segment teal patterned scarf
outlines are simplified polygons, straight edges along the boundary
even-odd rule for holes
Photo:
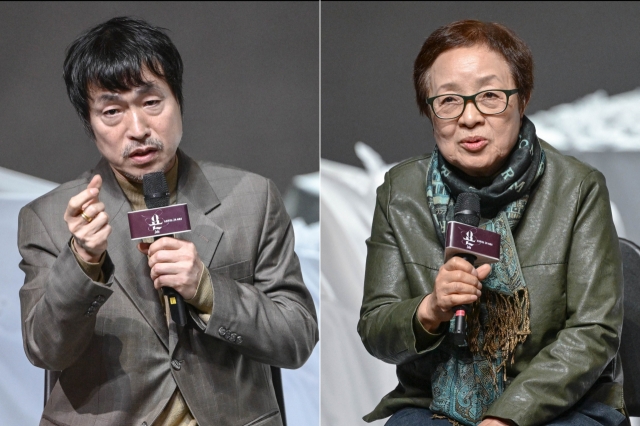
[[[545,155],[536,136],[534,124],[524,116],[518,140],[507,161],[503,171],[487,182],[467,176],[446,162],[436,148],[433,153],[427,174],[426,192],[429,206],[440,242],[444,246],[444,236],[447,222],[453,219],[455,201],[461,192],[473,192],[480,196],[482,218],[490,218],[479,227],[501,234],[500,262],[492,265],[491,273],[483,282],[483,293],[481,299],[472,305],[472,310],[468,317],[468,348],[454,346],[451,332],[444,338],[434,359],[438,364],[431,378],[433,398],[430,408],[436,414],[463,425],[477,425],[489,407],[502,393],[505,387],[507,362],[513,363],[515,348],[518,344],[525,341],[529,333],[529,303],[527,287],[523,277],[512,233],[523,215],[532,188],[545,171]],[[453,318],[449,326],[452,332],[454,323]],[[477,188],[469,182],[475,182]]]

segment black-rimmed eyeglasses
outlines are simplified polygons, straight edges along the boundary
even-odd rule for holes
[[[473,95],[465,96],[457,94],[445,94],[433,97],[427,99],[427,104],[430,105],[435,115],[441,119],[454,119],[460,117],[463,113],[468,102],[472,101],[481,114],[492,115],[499,114],[505,111],[508,105],[510,96],[518,92],[519,89],[504,90],[496,89],[491,90],[484,90]]]

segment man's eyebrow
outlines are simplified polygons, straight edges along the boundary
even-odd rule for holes
[[[158,87],[153,83],[144,83],[143,85],[135,88],[135,90],[136,94],[143,95],[147,94],[154,91],[158,89]]]
[[[99,96],[95,100],[96,103],[101,103],[105,102],[116,101],[120,99],[120,94],[116,93],[104,93]]]
[[[120,101],[121,97],[120,93],[116,92],[101,93],[95,100],[96,103],[102,103],[116,101]],[[144,84],[133,89],[136,95],[145,95],[152,92],[159,90],[158,86],[152,83],[144,83]]]

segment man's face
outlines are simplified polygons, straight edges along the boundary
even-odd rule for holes
[[[141,181],[144,174],[152,172],[169,170],[174,163],[176,151],[182,136],[182,119],[179,105],[166,82],[145,70],[143,77],[146,84],[124,92],[111,92],[104,89],[94,87],[90,89],[89,110],[90,122],[95,138],[96,145],[101,154],[106,158],[115,171],[130,179]]]
[[[521,123],[522,114],[519,110],[518,98],[514,94],[511,98],[505,111],[497,115],[484,115],[471,103],[467,104],[462,115],[456,119],[444,120],[432,115],[434,135],[438,148],[446,160],[470,176],[491,176],[500,170],[516,142]],[[435,96],[449,93],[465,95],[471,95],[488,89],[514,89],[515,85],[508,63],[500,54],[482,45],[456,48],[444,52],[437,57],[430,69],[429,96]]]

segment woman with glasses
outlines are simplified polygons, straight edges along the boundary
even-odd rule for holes
[[[562,154],[537,137],[534,125],[524,114],[533,89],[533,60],[529,48],[510,30],[499,24],[467,20],[442,26],[427,38],[415,62],[414,81],[419,109],[432,123],[436,146],[432,153],[407,160],[390,169],[378,191],[366,266],[364,297],[358,331],[366,348],[374,357],[397,365],[398,384],[364,420],[371,421],[391,416],[387,426],[456,424],[469,425],[617,425],[626,422],[622,392],[622,371],[616,356],[622,324],[622,270],[617,238],[612,219],[607,189],[601,172]],[[501,234],[499,262],[492,264],[473,264],[461,257],[444,258],[446,224],[454,219],[458,198],[476,200],[463,213],[477,216],[478,227]],[[464,305],[467,331],[455,333],[455,317]]]

